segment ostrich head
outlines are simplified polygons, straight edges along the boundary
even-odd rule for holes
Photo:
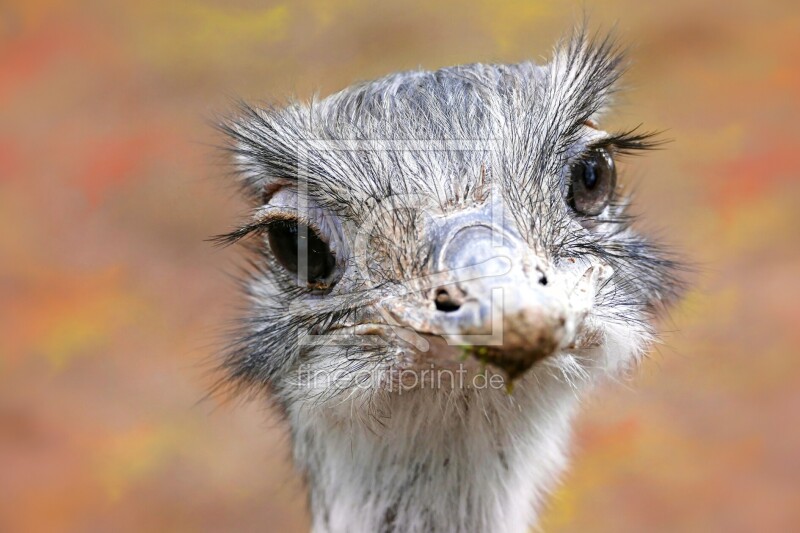
[[[652,318],[676,293],[675,265],[663,250],[632,229],[627,200],[616,170],[619,158],[654,146],[650,135],[639,131],[608,132],[599,127],[620,75],[622,57],[610,39],[592,40],[580,34],[559,45],[550,64],[466,65],[432,71],[403,72],[351,87],[314,103],[265,108],[243,106],[239,117],[226,123],[243,190],[254,206],[245,225],[219,238],[226,243],[246,238],[254,255],[244,284],[252,305],[239,337],[223,361],[227,382],[249,390],[268,390],[283,410],[291,428],[296,463],[307,479],[315,531],[523,530],[534,521],[543,496],[563,469],[569,421],[580,395],[603,376],[618,374],[641,356],[654,336]]]

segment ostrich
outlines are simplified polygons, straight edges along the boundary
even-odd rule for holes
[[[234,343],[222,358],[223,383],[245,393],[269,393],[290,426],[294,461],[307,483],[313,531],[523,531],[532,526],[566,464],[570,426],[582,396],[604,377],[618,376],[643,356],[655,335],[655,319],[679,295],[679,265],[666,250],[635,231],[615,166],[620,158],[656,146],[653,135],[640,129],[606,132],[598,125],[616,90],[625,60],[614,39],[577,32],[559,43],[549,64],[472,64],[427,71],[402,72],[351,87],[318,101],[270,107],[242,104],[236,116],[222,123],[236,165],[238,181],[253,209],[239,228],[217,238],[223,243],[246,241],[250,259],[242,283],[251,304]]]

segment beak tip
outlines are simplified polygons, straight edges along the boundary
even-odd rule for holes
[[[553,354],[555,350],[524,350],[518,349],[510,350],[506,350],[501,347],[484,350],[475,355],[480,361],[488,364],[502,371],[509,382],[513,382],[525,373],[538,362]]]

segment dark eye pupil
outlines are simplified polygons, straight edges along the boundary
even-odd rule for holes
[[[570,172],[570,180],[568,194],[568,200],[570,204],[578,213],[589,216],[599,215],[609,203],[614,192],[616,181],[616,172],[613,159],[608,149],[598,148],[593,150],[583,158],[572,165]]]
[[[583,173],[583,184],[587,190],[592,190],[597,185],[598,179],[598,175],[596,163],[594,161],[590,161],[582,165]]]
[[[319,284],[323,282],[334,271],[335,259],[328,245],[312,230],[296,221],[286,221],[277,221],[271,224],[268,231],[268,238],[270,247],[277,261],[288,271],[296,275],[299,283]],[[302,264],[301,257],[305,257],[305,265]]]

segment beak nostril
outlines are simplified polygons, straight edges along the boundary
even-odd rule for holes
[[[454,301],[449,293],[444,289],[440,289],[436,292],[435,301],[436,309],[440,311],[446,312],[450,312],[457,311],[460,307],[460,305]]]

